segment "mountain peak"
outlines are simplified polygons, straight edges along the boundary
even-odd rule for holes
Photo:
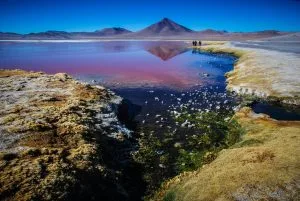
[[[138,35],[147,36],[159,36],[178,35],[185,34],[193,32],[192,30],[177,23],[165,17],[160,21],[156,23],[149,26],[142,30],[137,33]]]
[[[160,21],[163,22],[174,22],[172,20],[166,17],[165,17]]]

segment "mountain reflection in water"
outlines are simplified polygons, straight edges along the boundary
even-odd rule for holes
[[[143,86],[156,87],[163,87],[181,89],[200,85],[209,84],[215,81],[217,76],[223,78],[224,72],[228,71],[231,61],[224,57],[207,54],[194,55],[190,49],[188,48],[189,44],[184,42],[150,41],[102,41],[100,42],[44,43],[40,42],[28,42],[24,43],[12,42],[0,42],[0,66],[3,68],[18,68],[26,70],[41,71],[48,73],[52,73],[65,72],[85,81],[92,81],[110,87],[139,87]],[[210,62],[222,62],[222,68],[210,64]],[[200,76],[204,73],[210,73],[209,77]]]
[[[154,46],[150,47],[152,48],[147,49],[148,52],[160,58],[164,61],[166,61],[172,58],[189,50],[188,48],[182,45],[181,45],[174,43],[172,44],[161,44]]]

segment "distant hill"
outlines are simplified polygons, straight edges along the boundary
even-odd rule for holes
[[[133,32],[124,28],[118,27],[114,27],[112,28],[105,28],[101,30],[97,30],[96,33],[97,33],[104,36],[110,36],[115,35],[126,34],[131,33]]]
[[[22,36],[22,34],[13,33],[9,32],[0,32],[0,40],[3,39],[13,40],[20,39]]]
[[[49,31],[37,33],[23,34],[0,32],[0,40],[21,40],[19,39],[28,40],[61,40],[96,39],[106,38],[117,39],[145,39],[150,38],[181,39],[204,40],[234,40],[238,41],[251,40],[260,40],[268,38],[279,37],[284,36],[282,35],[292,34],[292,32],[282,32],[275,30],[269,30],[254,32],[229,32],[222,30],[207,29],[199,31],[194,31],[167,18],[163,18],[162,20],[147,27],[137,32],[133,32],[124,28],[118,27],[106,28],[92,32],[76,32],[54,31]],[[298,40],[298,35],[292,36],[292,40]],[[285,40],[291,40],[286,38]]]
[[[300,32],[297,32],[295,33],[282,35],[274,37],[264,39],[266,40],[264,41],[282,42],[280,41],[288,42],[292,42],[296,41],[299,42],[300,40]]]
[[[167,18],[163,18],[162,20],[143,29],[133,34],[133,36],[137,35],[138,36],[146,37],[153,36],[172,36],[188,34],[194,32],[194,31],[175,22]]]
[[[221,35],[229,33],[228,32],[224,30],[222,31],[220,31],[212,29],[206,29],[204,30],[196,32],[199,34],[212,35]]]
[[[205,40],[223,40],[227,41],[232,40],[242,41],[247,40],[252,40],[263,39],[273,37],[281,36],[287,34],[287,32],[282,32],[274,30],[269,30],[253,32],[234,32],[220,31],[211,29],[207,29],[205,30],[196,32],[191,35],[196,39]]]
[[[35,33],[23,34],[0,32],[0,40],[61,40],[82,39],[95,39],[103,37],[113,37],[119,35],[131,33],[132,32],[124,28],[116,27],[112,27],[114,28],[107,28],[93,32],[75,32],[55,31],[51,31],[41,32]]]
[[[72,39],[72,34],[67,32],[61,31],[45,31],[47,32],[32,33],[23,35],[22,38],[23,39],[41,39],[49,39],[47,40],[56,39]]]

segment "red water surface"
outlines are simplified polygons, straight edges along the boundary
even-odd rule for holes
[[[36,42],[26,43],[0,42],[0,68],[18,68],[27,70],[42,71],[48,73],[53,73],[64,72],[86,80],[95,80],[109,86],[139,86],[143,85],[181,88],[185,88],[204,83],[199,74],[206,71],[205,66],[207,58],[193,55],[184,42],[140,42],[120,41],[118,42],[96,42],[74,43],[40,43]],[[196,61],[199,65],[195,65]]]

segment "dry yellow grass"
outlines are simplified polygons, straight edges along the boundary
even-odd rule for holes
[[[235,115],[241,124],[246,130],[247,134],[243,136],[243,140],[233,148],[222,151],[214,162],[203,167],[196,171],[182,174],[166,183],[162,191],[157,194],[155,200],[163,200],[163,197],[172,197],[171,200],[184,201],[196,201],[231,200],[299,200],[300,169],[300,122],[294,122],[276,121],[262,115],[258,115],[252,112],[250,108],[244,108]]]
[[[222,151],[214,162],[203,167],[196,171],[182,174],[166,183],[163,189],[156,195],[155,200],[167,200],[188,201],[239,200],[299,200],[300,184],[300,122],[295,122],[275,121],[263,115],[258,115],[252,112],[250,108],[244,108],[236,114],[238,120],[246,130],[243,140],[233,148]]]

